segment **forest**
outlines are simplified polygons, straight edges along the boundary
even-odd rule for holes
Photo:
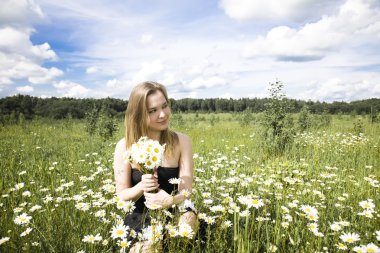
[[[104,98],[100,99],[86,98],[80,99],[63,97],[63,98],[52,97],[50,98],[43,98],[17,94],[19,95],[5,97],[0,99],[0,122],[4,122],[21,117],[27,120],[38,118],[60,119],[69,118],[80,119],[85,118],[87,112],[91,110],[100,110],[104,108],[109,116],[116,117],[121,117],[129,101],[115,98]],[[171,99],[171,108],[174,113],[194,112],[210,113],[227,112],[242,112],[247,110],[254,113],[264,112],[266,104],[270,98],[247,98],[233,99],[213,98],[201,99],[185,98],[183,99]],[[377,114],[380,109],[380,98],[374,98],[349,102],[336,101],[331,103],[316,101],[307,101],[285,98],[288,104],[289,112],[294,113],[298,113],[306,106],[311,114],[321,114],[325,112],[332,114],[354,114],[358,115],[371,114]]]

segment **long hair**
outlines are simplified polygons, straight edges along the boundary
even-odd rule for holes
[[[148,135],[148,120],[149,116],[147,104],[147,98],[148,96],[157,92],[161,92],[164,96],[170,108],[170,101],[168,97],[166,89],[163,85],[156,82],[149,81],[138,84],[134,87],[130,95],[127,108],[125,114],[125,136],[127,149],[141,137]],[[165,154],[171,155],[176,145],[179,141],[177,134],[167,128],[161,132],[160,141],[159,139],[160,144],[166,144]]]

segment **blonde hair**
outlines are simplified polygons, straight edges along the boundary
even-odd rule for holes
[[[146,81],[135,86],[132,91],[129,98],[127,108],[125,114],[125,136],[127,149],[141,137],[148,135],[148,119],[149,115],[148,111],[147,98],[148,96],[157,92],[161,92],[164,96],[170,108],[170,101],[168,97],[166,89],[163,85],[156,82]],[[159,139],[160,144],[166,144],[165,153],[171,155],[175,147],[179,142],[177,134],[167,128],[161,132],[160,141]]]

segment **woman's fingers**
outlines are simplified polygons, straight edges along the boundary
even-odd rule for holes
[[[144,174],[141,179],[142,183],[143,189],[145,192],[154,190],[158,188],[159,186],[157,177],[151,174]]]

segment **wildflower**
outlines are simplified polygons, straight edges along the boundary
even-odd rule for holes
[[[224,212],[225,210],[225,208],[224,207],[220,205],[218,205],[210,207],[210,211],[215,213],[216,212]]]
[[[172,228],[168,229],[168,232],[170,237],[174,237],[178,236],[179,233],[178,230],[175,229],[175,228]]]
[[[240,217],[246,217],[250,215],[250,213],[248,209],[243,211],[242,211],[239,213]]]
[[[13,209],[14,213],[19,213],[24,209],[21,207],[17,207]]]
[[[115,226],[112,228],[111,234],[111,237],[114,239],[119,238],[124,239],[122,238],[126,238],[127,234],[127,229],[128,231],[129,227],[122,224],[119,224]]]
[[[208,216],[204,213],[199,213],[198,216],[199,219],[205,220],[207,217]]]
[[[301,205],[301,210],[306,214],[316,214],[318,213],[317,209],[309,205]]]
[[[101,241],[102,239],[102,237],[98,234],[94,235],[96,236],[92,235],[88,235],[84,236],[85,237],[81,240],[84,242],[92,243],[93,244],[97,241]]]
[[[8,241],[9,241],[10,237],[4,237],[0,239],[0,245]]]
[[[341,230],[341,226],[337,223],[334,223],[330,225],[330,229],[336,232]]]
[[[105,210],[100,210],[95,213],[95,217],[104,217],[106,214]]]
[[[289,222],[281,222],[281,226],[284,228],[288,228],[289,226]]]
[[[214,224],[215,222],[215,218],[213,217],[205,217],[205,219],[204,219],[207,224]]]
[[[342,243],[339,243],[337,244],[336,245],[339,250],[346,250],[347,248],[347,246]]]
[[[189,208],[194,211],[196,211],[195,205],[191,200],[187,199],[184,200],[186,201],[184,201],[180,204],[180,208],[184,210],[187,210],[185,209]]]
[[[367,252],[373,252],[378,253],[380,252],[380,248],[373,243],[369,243],[366,247]]]
[[[106,184],[104,185],[103,185],[102,189],[107,192],[110,193],[114,193],[116,190],[115,185],[111,184]]]
[[[264,202],[260,199],[254,198],[250,196],[240,196],[238,199],[238,201],[242,204],[248,205],[247,206],[247,208],[255,207],[257,209],[262,206],[264,206]]]
[[[358,213],[358,215],[367,217],[368,218],[373,218],[373,216],[374,210],[372,209],[366,209],[364,210],[363,211],[363,212]]]
[[[177,185],[181,183],[182,179],[181,181],[181,178],[171,178],[170,180],[169,178],[169,183],[172,184],[177,184]]]
[[[339,237],[343,242],[349,243],[353,243],[360,240],[360,236],[358,234],[354,233],[345,233]]]
[[[124,239],[120,241],[119,240],[118,244],[120,247],[125,248],[129,247],[131,244],[131,242],[126,240],[127,239]]]
[[[313,233],[318,232],[318,224],[314,222],[315,223],[309,223],[308,225],[308,229],[313,232]]]
[[[370,199],[363,201],[359,202],[359,204],[362,208],[367,209],[371,209],[372,211],[375,207],[375,204],[373,203],[371,199]]]
[[[18,216],[17,215],[14,221],[17,225],[21,225],[28,224],[32,218],[33,217],[29,216],[25,213],[22,214]]]
[[[227,228],[232,226],[232,222],[229,220],[227,220],[223,222],[221,226],[223,227],[221,228]]]
[[[194,233],[190,225],[186,223],[181,223],[179,226],[178,233],[181,237],[185,237],[191,239],[193,237]]]
[[[271,253],[272,252],[276,252],[278,248],[276,247],[278,246],[274,245],[271,244],[269,249]]]
[[[366,253],[367,251],[366,247],[364,246],[356,246],[352,249],[354,252],[361,253]]]
[[[26,184],[22,182],[20,183],[19,183],[15,185],[15,189],[18,190],[24,187],[25,185]]]
[[[182,191],[181,189],[181,194],[186,198],[188,198],[191,194],[187,189],[183,189]]]
[[[380,240],[380,230],[376,231],[375,230],[376,238],[379,242]]]
[[[90,204],[85,202],[80,202],[75,205],[75,207],[79,210],[84,211],[88,211],[90,208]]]
[[[31,196],[31,192],[30,191],[26,191],[22,193],[22,196],[26,197],[30,197]]]
[[[340,221],[339,224],[340,225],[344,227],[350,226],[350,222],[346,221]]]
[[[34,205],[34,206],[30,208],[30,212],[34,212],[35,211],[42,208],[42,206],[38,205]]]
[[[213,203],[213,200],[211,199],[204,199],[203,202],[204,204],[209,205]]]
[[[163,232],[163,227],[160,223],[158,224],[154,224],[143,229],[142,232],[142,239],[154,243],[163,239],[163,235],[162,230]]]
[[[19,235],[22,237],[27,235],[34,229],[31,228],[27,228],[27,229]]]

